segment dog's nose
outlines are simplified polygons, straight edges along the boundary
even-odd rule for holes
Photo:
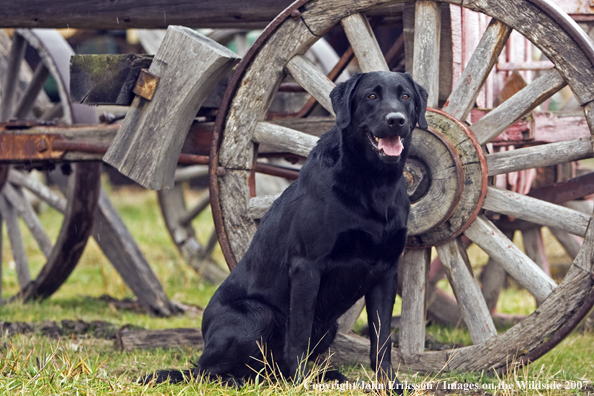
[[[386,123],[391,127],[395,126],[400,127],[402,127],[406,122],[406,117],[403,113],[399,112],[392,112],[386,115]]]

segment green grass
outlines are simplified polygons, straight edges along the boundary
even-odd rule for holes
[[[256,383],[250,383],[240,390],[205,381],[179,385],[140,386],[136,382],[140,376],[160,368],[187,368],[201,351],[194,348],[126,352],[115,349],[112,341],[81,336],[53,339],[37,334],[26,334],[0,338],[0,395],[32,394],[45,395],[77,394],[94,395],[222,395],[281,394],[285,395],[336,394],[337,389],[316,389],[283,381],[272,381],[264,376]],[[121,326],[128,324],[150,329],[200,326],[200,318],[181,315],[168,318],[151,317],[144,314],[115,308],[112,304],[96,299],[105,293],[117,298],[134,297],[93,240],[86,248],[82,259],[67,282],[47,300],[33,303],[13,302],[0,307],[0,321],[40,322],[47,320],[80,319],[85,321],[102,320]],[[110,196],[170,298],[204,308],[216,287],[204,281],[184,263],[167,232],[158,207],[155,193],[132,188],[110,191]],[[504,395],[519,394],[542,395],[587,394],[576,390],[540,390],[520,391],[515,381],[540,381],[545,384],[572,382],[594,380],[594,334],[573,333],[552,351],[530,366],[500,378],[492,372],[472,373],[439,373],[428,375],[411,372],[399,372],[399,379],[429,387],[438,382],[475,384],[491,393]],[[501,294],[498,307],[499,312],[527,315],[535,310],[534,299],[523,290],[511,286]],[[5,298],[17,293],[18,284],[5,228],[2,250],[2,285]],[[426,332],[442,344],[471,345],[469,333],[464,329],[430,325]],[[61,216],[53,210],[45,208],[40,217],[51,237],[57,235]],[[370,383],[375,375],[361,365],[341,368],[349,378]],[[45,260],[25,232],[25,242],[34,276]],[[195,223],[200,241],[206,241],[212,229],[210,213],[204,213]],[[479,272],[483,254],[478,250],[470,256]],[[367,394],[361,389],[342,389],[339,394]],[[220,265],[225,265],[218,249],[214,256]],[[393,313],[399,314],[402,308],[399,298]],[[366,321],[363,314],[356,326],[362,327]],[[446,282],[440,282],[440,288],[451,290]],[[198,200],[198,194],[192,194],[190,200]],[[559,255],[559,263],[567,259]]]

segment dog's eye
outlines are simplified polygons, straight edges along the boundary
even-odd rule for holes
[[[409,95],[405,93],[405,94],[402,95],[402,99],[403,99],[405,100],[410,98],[410,97]]]
[[[377,98],[376,94],[372,93],[368,95],[368,99],[373,100],[377,99]]]

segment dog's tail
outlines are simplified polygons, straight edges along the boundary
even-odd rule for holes
[[[139,380],[139,384],[145,385],[151,383],[161,383],[169,381],[171,383],[189,382],[196,379],[195,370],[190,369],[186,370],[160,370],[152,374],[147,375]]]

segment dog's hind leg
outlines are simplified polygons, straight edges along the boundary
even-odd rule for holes
[[[205,372],[212,378],[219,378],[223,379],[255,377],[258,371],[263,368],[265,357],[263,353],[272,334],[276,329],[276,323],[272,309],[267,305],[255,300],[247,299],[229,305],[223,309],[217,309],[205,314],[203,325],[203,334],[205,342],[204,352],[199,359],[196,370]]]

